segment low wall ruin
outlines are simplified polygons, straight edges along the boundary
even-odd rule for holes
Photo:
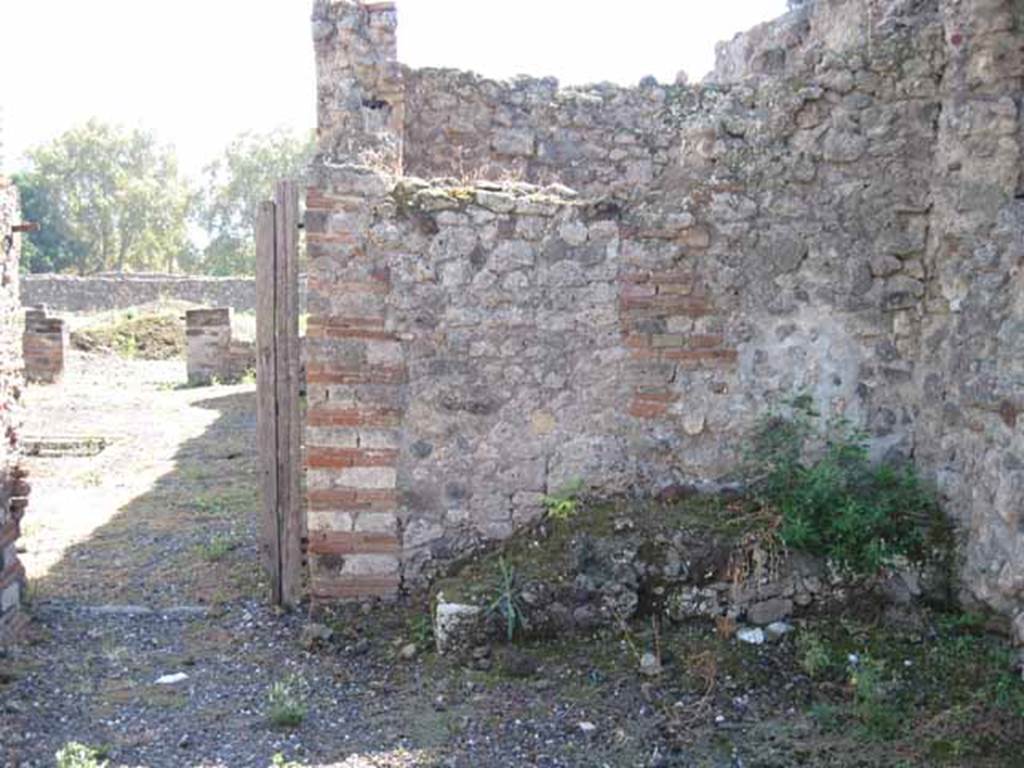
[[[87,313],[117,310],[167,302],[180,302],[204,306],[227,306],[238,312],[254,312],[256,304],[254,277],[218,277],[153,273],[111,273],[84,277],[61,274],[25,274],[20,279],[20,295],[22,305],[27,307],[43,304],[58,312]],[[305,311],[306,277],[300,274],[299,281],[300,311]]]
[[[94,312],[115,310],[168,301],[186,302],[206,306],[227,306],[239,311],[255,311],[255,283],[252,277],[214,277],[140,273],[136,274],[108,274],[82,277],[56,274],[31,274],[23,276],[21,282],[21,303],[25,306],[44,304],[56,311],[67,312]]]
[[[25,312],[22,346],[25,368],[25,377],[28,382],[50,384],[58,382],[62,379],[69,346],[69,330],[64,319],[49,316],[46,306],[40,305]]]
[[[24,615],[18,611],[25,591],[25,574],[17,553],[17,542],[20,532],[20,523],[26,507],[28,490],[24,472],[19,467],[18,431],[21,424],[19,405],[23,380],[20,336],[21,312],[18,296],[20,236],[11,229],[20,222],[20,211],[16,187],[6,179],[0,178],[0,293],[0,414],[0,426],[5,438],[0,444],[0,647],[11,640],[24,620]]]
[[[205,385],[236,382],[255,369],[255,345],[251,342],[240,341],[232,337],[232,309],[228,307],[187,310],[185,314],[187,380],[190,385]]]
[[[319,153],[307,199],[309,294],[307,472],[312,590],[321,598],[393,593],[481,541],[500,539],[542,512],[541,499],[573,478],[608,492],[685,482],[713,485],[727,479],[756,418],[779,400],[807,391],[822,414],[843,415],[868,431],[874,455],[913,460],[936,483],[965,536],[964,584],[970,595],[1014,617],[1024,638],[1023,419],[1024,353],[1024,233],[1021,8],[1009,0],[819,0],[720,46],[717,70],[704,84],[559,89],[552,80],[493,81],[447,70],[410,70],[395,62],[395,6],[317,0],[312,24],[318,63]],[[448,178],[428,183],[402,174]]]

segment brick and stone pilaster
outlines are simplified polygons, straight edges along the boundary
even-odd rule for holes
[[[397,467],[406,370],[401,342],[389,329],[387,299],[391,289],[388,271],[376,268],[372,259],[374,244],[366,224],[377,199],[385,190],[383,178],[368,170],[349,167],[323,167],[318,187],[310,190],[307,199],[306,235],[309,257],[310,302],[306,341],[308,401],[305,448],[311,589],[314,600],[395,595],[401,582],[401,543]]]

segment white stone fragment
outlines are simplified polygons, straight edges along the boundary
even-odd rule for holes
[[[184,681],[188,679],[188,675],[181,672],[163,675],[154,682],[158,685],[173,685]]]
[[[437,603],[434,619],[434,633],[437,650],[439,654],[443,654],[460,649],[470,641],[481,616],[481,607],[465,604],[446,602],[442,592],[437,595]]]
[[[736,634],[737,639],[748,644],[759,645],[765,643],[765,635],[763,630],[759,627],[745,627],[738,630]]]

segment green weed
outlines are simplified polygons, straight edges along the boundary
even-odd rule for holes
[[[409,618],[407,624],[407,628],[410,639],[417,647],[421,651],[427,650],[433,647],[434,643],[434,637],[433,624],[430,615],[425,613],[418,613]]]
[[[296,728],[303,722],[308,710],[302,698],[300,691],[301,686],[299,681],[294,675],[284,680],[275,682],[271,687],[268,693],[268,705],[267,716],[272,725],[281,728]]]
[[[818,431],[819,415],[813,410],[809,396],[796,397],[789,405],[789,415],[771,414],[761,419],[754,435],[746,469],[755,500],[764,509],[773,510],[780,518],[778,535],[786,546],[829,559],[845,572],[870,576],[884,566],[908,561],[912,563],[949,563],[954,546],[952,529],[939,508],[935,495],[910,466],[873,465],[869,459],[867,434],[844,419],[828,420],[823,432]]]
[[[505,622],[507,640],[512,643],[517,632],[524,630],[527,625],[526,616],[522,603],[521,590],[517,573],[502,557],[498,562],[499,571],[496,588],[497,592],[496,596],[489,606],[489,612],[499,614]]]
[[[888,677],[885,663],[864,654],[853,669],[850,680],[854,695],[852,707],[852,713],[861,725],[867,737],[873,740],[883,740],[890,739],[898,733],[904,716],[895,702],[894,681]]]
[[[216,533],[211,536],[210,540],[199,545],[199,552],[202,558],[208,561],[214,562],[222,559],[239,547],[240,543],[238,537],[228,533]]]
[[[813,705],[808,712],[820,729],[825,732],[834,732],[840,730],[843,718],[843,708],[834,704],[821,703]]]
[[[813,679],[817,679],[824,675],[832,664],[832,656],[826,644],[819,635],[808,631],[802,631],[797,638],[797,650],[799,663],[804,672]]]
[[[106,750],[102,748],[94,748],[78,742],[68,742],[55,755],[57,768],[106,768],[109,764],[106,759]]]
[[[566,521],[577,514],[579,505],[578,495],[583,488],[583,481],[578,479],[571,482],[561,489],[552,494],[544,497],[543,503],[549,518],[562,522]]]

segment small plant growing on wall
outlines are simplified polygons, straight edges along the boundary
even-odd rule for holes
[[[829,559],[843,571],[858,575],[872,575],[884,566],[908,562],[920,564],[949,560],[953,547],[952,529],[941,511],[934,491],[924,483],[910,464],[872,463],[869,457],[867,434],[844,419],[831,419],[820,429],[821,421],[808,396],[799,396],[790,402],[788,414],[771,413],[760,420],[753,437],[746,474],[757,506],[776,515],[778,537],[788,547]]]
[[[546,495],[543,500],[547,515],[551,519],[564,523],[576,515],[579,509],[579,495],[583,488],[583,480],[575,479],[562,488],[550,495]]]

